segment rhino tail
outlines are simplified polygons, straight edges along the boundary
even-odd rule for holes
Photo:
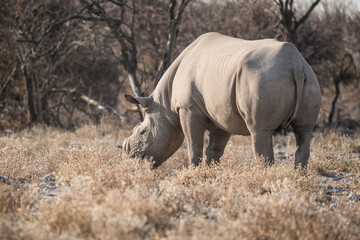
[[[298,57],[299,61],[299,62],[295,67],[293,74],[295,82],[296,102],[295,108],[293,113],[291,117],[287,123],[285,127],[285,129],[288,128],[288,127],[292,121],[296,116],[300,106],[302,96],[304,85],[305,77],[302,66],[300,57]]]

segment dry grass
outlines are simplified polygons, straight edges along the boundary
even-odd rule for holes
[[[158,170],[150,170],[150,164],[127,158],[116,146],[115,137],[107,127],[86,126],[74,132],[37,128],[8,136],[0,136],[0,174],[23,182],[19,186],[0,183],[0,239],[357,239],[360,235],[360,140],[359,135],[347,137],[334,132],[326,134],[315,133],[309,169],[306,173],[293,170],[294,140],[293,135],[276,137],[274,147],[277,160],[276,165],[267,169],[253,159],[249,137],[234,137],[228,145],[221,163],[216,166],[186,167],[186,150],[184,146]],[[52,172],[56,177],[56,189],[50,189],[48,185],[42,185],[42,177]]]

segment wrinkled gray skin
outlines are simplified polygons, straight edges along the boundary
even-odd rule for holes
[[[133,134],[124,141],[123,149],[133,157],[145,157],[152,158],[155,163],[155,167],[160,165],[174,153],[181,145],[185,137],[187,142],[189,159],[192,164],[198,165],[203,157],[204,135],[206,129],[210,134],[210,139],[206,151],[206,159],[209,164],[213,159],[216,163],[222,155],[231,134],[246,135],[251,135],[254,155],[264,157],[267,163],[272,164],[274,160],[272,144],[272,137],[274,130],[280,126],[292,125],[296,138],[297,148],[295,158],[295,167],[299,165],[305,169],[308,161],[311,135],[317,118],[321,103],[321,93],[317,78],[309,65],[297,50],[293,44],[269,39],[249,41],[229,37],[216,33],[208,33],[201,36],[186,48],[172,64],[161,79],[157,87],[149,97],[139,98],[132,97],[127,95],[126,99],[130,102],[141,105],[146,114],[144,121],[134,129]]]

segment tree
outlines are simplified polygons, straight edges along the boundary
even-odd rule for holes
[[[137,21],[137,17],[140,13],[136,5],[136,1],[112,0],[104,0],[100,1],[94,0],[89,1],[83,0],[82,3],[86,7],[88,16],[84,16],[81,18],[88,21],[99,22],[104,21],[109,28],[112,34],[119,44],[120,56],[117,56],[112,46],[108,46],[127,72],[130,85],[134,94],[138,97],[144,96],[144,93],[141,89],[141,81],[138,80],[138,58],[140,54],[138,43],[136,28]],[[169,66],[172,60],[172,53],[175,45],[178,32],[178,27],[180,23],[183,12],[186,7],[192,0],[183,0],[179,1],[175,0],[170,0],[168,5],[169,13],[169,25],[167,41],[163,57],[156,71],[155,86],[165,71]],[[142,120],[142,115],[139,108],[140,118]]]
[[[69,79],[66,79],[67,73],[63,78],[59,72],[66,72],[66,64],[75,62],[69,58],[85,45],[84,41],[80,41],[82,34],[88,30],[81,25],[77,25],[73,20],[82,19],[82,14],[87,8],[83,8],[75,12],[71,1],[62,1],[35,0],[31,1],[18,1],[18,6],[12,6],[16,11],[14,18],[16,22],[14,26],[16,33],[16,42],[17,56],[19,60],[26,87],[28,109],[30,116],[29,126],[37,123],[49,125],[57,125],[62,127],[71,126],[72,117],[75,110],[79,111],[90,117],[98,115],[105,111],[110,112],[124,121],[124,117],[111,106],[99,102],[70,85],[81,85],[79,84],[68,84]],[[68,123],[62,123],[65,114],[69,115]],[[95,54],[94,60],[99,59]],[[75,71],[70,74],[76,75]],[[25,2],[25,9],[22,8]],[[75,26],[77,31],[73,31]],[[73,76],[70,79],[77,77]],[[87,60],[82,58],[83,61]]]
[[[138,81],[136,73],[138,68],[138,60],[137,58],[139,53],[135,37],[134,26],[136,18],[136,14],[138,14],[136,7],[136,1],[130,1],[130,3],[125,0],[89,0],[91,1],[81,0],[82,3],[86,9],[85,13],[89,16],[84,15],[79,18],[84,20],[98,22],[104,21],[110,30],[112,35],[113,35],[120,45],[121,56],[117,57],[119,61],[127,71],[130,84],[133,91],[136,96],[141,97],[145,95],[141,90],[139,81]],[[117,10],[112,10],[117,7]]]
[[[66,8],[69,5],[65,2],[63,6],[55,2],[43,1],[27,1],[23,12],[18,11],[17,22],[17,35],[16,39],[17,45],[17,55],[21,66],[21,70],[26,84],[28,108],[30,115],[30,126],[34,123],[48,123],[49,119],[47,115],[48,91],[51,84],[48,79],[39,76],[40,73],[49,73],[49,66],[46,62],[48,58],[55,54],[60,45],[65,41],[66,36],[66,28],[62,29],[58,29],[54,22],[59,18],[63,18],[67,11]]]
[[[0,11],[0,129],[5,128],[38,123],[68,128],[91,122],[97,122],[105,111],[117,117],[127,114],[127,119],[138,119],[138,111],[127,109],[128,105],[123,100],[123,94],[131,92],[138,97],[151,92],[174,58],[188,45],[203,33],[213,31],[245,39],[278,38],[295,42],[296,46],[313,68],[325,93],[334,98],[348,100],[349,95],[337,93],[335,82],[341,91],[341,86],[345,83],[337,76],[353,70],[345,70],[351,59],[343,56],[350,53],[356,66],[359,62],[359,11],[349,12],[351,5],[344,3],[331,4],[323,1],[323,11],[319,12],[314,11],[321,1],[312,0],[302,14],[294,0],[263,0],[259,1],[247,0],[222,1],[218,0],[203,1],[179,0],[64,0],[5,0]],[[330,116],[322,110],[324,122],[328,122]],[[324,90],[335,85],[334,92]],[[357,117],[358,111],[351,111],[352,116]],[[355,108],[342,105],[344,109]],[[339,101],[334,101],[334,106],[338,105]]]
[[[192,0],[181,0],[180,3],[176,0],[170,0],[169,3],[169,21],[168,36],[164,54],[161,63],[160,63],[156,74],[155,85],[156,86],[158,82],[166,70],[170,65],[172,61],[173,49],[176,43],[176,41],[178,34],[178,27],[180,23],[184,10],[186,7]]]
[[[278,5],[280,14],[279,21],[279,22],[283,27],[283,32],[285,36],[284,40],[289,42],[296,43],[297,38],[300,31],[303,25],[310,15],[311,13],[320,2],[322,0],[315,0],[311,5],[304,15],[298,20],[297,19],[295,12],[296,12],[293,5],[294,5],[294,0],[274,0],[274,2]]]
[[[333,100],[331,104],[331,108],[328,119],[328,125],[330,128],[333,124],[333,118],[337,101],[340,95],[340,83],[347,84],[349,84],[354,81],[358,77],[356,73],[356,67],[354,63],[354,60],[352,55],[348,53],[345,53],[342,59],[339,67],[338,70],[333,72],[333,80],[335,88],[335,95]]]

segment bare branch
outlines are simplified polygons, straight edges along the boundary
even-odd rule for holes
[[[12,70],[8,77],[7,77],[5,82],[3,86],[1,87],[0,92],[0,97],[2,93],[11,80],[12,80],[16,70],[16,65],[15,65]]]
[[[126,63],[116,55],[111,46],[108,45],[104,45],[105,48],[109,49],[118,62],[124,65]]]
[[[97,110],[102,111],[102,112],[107,111],[113,114],[119,118],[122,122],[125,122],[126,118],[125,116],[121,114],[114,108],[106,104],[103,104],[89,97],[85,94],[75,89],[70,89],[62,88],[60,89],[56,88],[52,88],[51,91],[54,92],[61,92],[65,93],[69,95],[73,98],[79,99],[85,102],[90,105],[95,107]]]
[[[317,1],[313,2],[311,6],[306,13],[299,21],[295,23],[295,27],[294,27],[295,29],[301,26],[307,19],[310,15],[311,13],[314,9],[320,2],[322,0],[315,0]]]

